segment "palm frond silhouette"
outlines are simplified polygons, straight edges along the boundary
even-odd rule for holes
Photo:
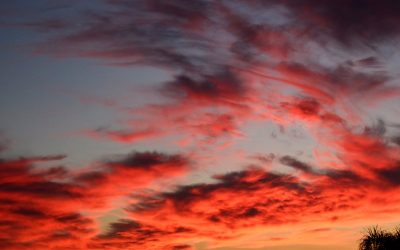
[[[361,239],[359,245],[359,250],[400,250],[400,227],[398,227],[392,232],[387,231],[382,229],[377,226],[375,226],[368,229],[366,233]]]

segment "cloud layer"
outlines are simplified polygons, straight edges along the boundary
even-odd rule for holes
[[[334,244],[328,235],[338,228],[353,228],[376,222],[391,223],[399,217],[400,199],[396,195],[400,190],[400,165],[399,120],[378,119],[372,111],[384,116],[391,114],[386,107],[397,99],[400,91],[395,72],[391,71],[384,54],[393,50],[393,42],[398,40],[400,5],[395,1],[290,1],[280,0],[258,1],[209,1],[205,0],[139,1],[110,0],[97,2],[84,10],[74,9],[76,20],[61,17],[25,23],[17,26],[45,32],[46,40],[33,46],[36,52],[43,55],[97,59],[115,67],[132,67],[144,65],[165,70],[172,76],[151,89],[161,99],[138,106],[127,106],[118,100],[86,100],[114,110],[125,119],[121,122],[96,128],[83,128],[80,134],[96,140],[101,139],[131,145],[143,141],[153,142],[155,149],[160,140],[168,138],[178,145],[180,152],[173,154],[160,151],[134,151],[128,154],[108,156],[74,170],[56,164],[64,155],[13,158],[5,157],[0,160],[0,229],[0,249],[145,249],[180,250],[194,249],[205,241],[209,249],[219,247],[256,248],[276,245],[313,243],[310,234],[318,235],[319,243]],[[291,146],[297,142],[287,131],[293,129],[306,133],[315,143],[311,152],[293,155],[283,149],[276,155],[258,148],[264,156],[254,156],[249,148],[240,148],[238,141],[250,138],[247,132],[250,125],[266,126],[269,122],[280,128],[279,136],[289,137]],[[228,149],[236,150],[232,158],[242,160],[230,168],[230,159],[222,159],[223,171],[218,171],[217,159],[223,158]],[[101,220],[114,210],[122,211],[119,217],[101,229]],[[6,152],[9,142],[0,142],[0,153]],[[339,230],[341,240],[355,237]],[[295,145],[303,150],[304,145]]]

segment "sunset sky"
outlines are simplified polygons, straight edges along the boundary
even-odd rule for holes
[[[118,0],[1,0],[0,9],[0,249],[9,250],[126,250],[356,250],[359,240],[368,227],[376,225],[391,229],[400,223],[400,0]]]

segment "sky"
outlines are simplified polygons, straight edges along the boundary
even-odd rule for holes
[[[359,240],[368,227],[375,225],[390,229],[400,224],[400,49],[400,2],[392,0],[298,0],[191,0],[142,0],[38,1],[2,0],[0,7],[0,248],[6,250],[139,249],[162,250],[282,250],[357,249]]]

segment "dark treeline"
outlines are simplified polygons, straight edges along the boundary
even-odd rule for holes
[[[368,229],[366,233],[361,239],[359,245],[359,250],[400,250],[400,226],[395,229],[394,231],[390,231],[384,230],[378,227],[379,226],[375,226]]]

